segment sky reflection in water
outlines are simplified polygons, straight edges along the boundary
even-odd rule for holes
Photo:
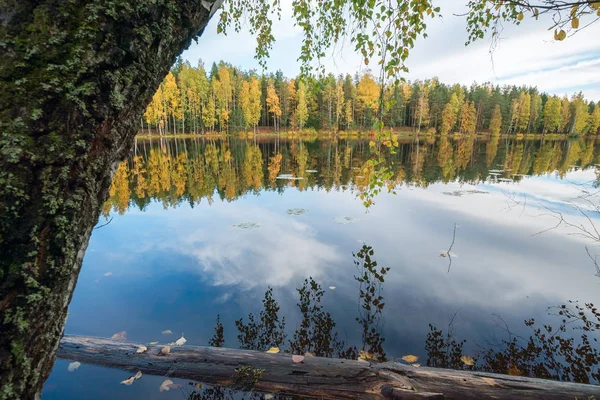
[[[296,288],[310,275],[327,289],[324,304],[337,323],[341,338],[355,344],[361,339],[355,318],[358,292],[352,254],[359,251],[364,242],[374,247],[377,264],[391,268],[384,286],[385,305],[384,346],[390,359],[411,353],[424,357],[424,341],[430,323],[444,329],[455,311],[460,310],[454,326],[458,335],[480,343],[506,334],[495,325],[493,314],[500,315],[515,333],[525,332],[524,318],[546,318],[546,308],[570,300],[599,301],[600,280],[584,248],[588,245],[592,254],[600,253],[589,241],[569,234],[569,230],[562,228],[531,236],[557,223],[542,206],[561,211],[574,222],[587,223],[570,204],[580,193],[580,184],[596,180],[595,168],[568,172],[561,178],[553,174],[521,178],[520,182],[506,183],[461,177],[448,183],[426,182],[413,172],[415,143],[400,148],[401,163],[419,186],[402,184],[395,195],[379,195],[368,214],[354,193],[333,184],[330,191],[305,183],[307,190],[299,191],[291,181],[277,182],[279,191],[261,189],[240,194],[234,201],[220,200],[216,195],[211,205],[205,200],[191,206],[187,201],[166,209],[157,199],[149,202],[142,211],[132,205],[123,215],[112,211],[112,223],[93,232],[69,312],[65,333],[106,337],[124,329],[130,341],[173,341],[183,332],[191,345],[207,345],[218,313],[224,326],[226,346],[237,347],[235,320],[259,309],[263,294],[270,285],[292,332],[300,321]],[[44,391],[45,399],[94,398],[158,398],[161,379],[146,377],[130,388],[117,384],[130,373],[85,365],[73,373],[67,372],[68,361],[58,361]],[[333,168],[331,143],[322,142],[312,146],[325,155],[312,157],[309,149],[307,165],[321,171],[312,178],[317,182]],[[501,144],[489,167],[483,162],[482,171],[504,164],[512,144]],[[486,158],[485,143],[475,143],[471,152],[470,166]],[[448,259],[439,256],[450,246],[455,222],[457,226],[452,267],[448,274]],[[264,177],[260,186],[268,186],[268,167],[273,148],[262,148]],[[243,230],[233,226],[242,222],[259,222],[260,228]],[[294,173],[295,159],[286,163],[285,156],[280,173]],[[338,224],[333,220],[341,216],[357,217],[354,223]],[[427,174],[427,161],[441,160],[439,156],[426,156],[420,174]],[[303,208],[309,211],[299,216],[286,214],[289,208]],[[334,143],[340,154],[344,146],[354,142]],[[174,331],[172,336],[160,335],[166,328]],[[282,143],[284,153],[291,150],[290,143]],[[160,398],[175,398],[172,394],[160,393]],[[349,164],[341,173],[352,173]]]

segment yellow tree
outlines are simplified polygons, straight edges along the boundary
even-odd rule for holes
[[[451,96],[449,101],[444,108],[442,112],[442,118],[440,130],[440,134],[446,134],[450,132],[455,126],[459,108],[458,101],[458,97],[456,93],[453,93]]]
[[[362,124],[364,127],[368,110],[376,111],[378,106],[379,92],[379,87],[372,77],[370,73],[368,73],[363,75],[357,85],[357,99],[358,105],[362,113]]]
[[[214,85],[214,80],[210,85],[208,95],[206,99],[206,102],[203,108],[202,118],[204,125],[204,127],[212,131],[214,131],[215,124],[217,120],[215,115],[216,113],[215,94]]]
[[[590,114],[588,122],[589,127],[588,129],[588,133],[591,134],[595,135],[597,134],[600,127],[600,105],[598,104],[597,103],[592,113]]]
[[[589,118],[588,107],[585,101],[581,92],[573,96],[572,100],[573,122],[571,128],[571,133],[581,134],[585,134],[588,127]]]
[[[260,119],[262,108],[260,83],[255,77],[251,77],[249,83],[249,90],[250,112],[248,116],[251,118],[247,121],[250,125],[254,127],[256,133],[256,127]]]
[[[218,71],[218,76],[214,81],[214,90],[217,108],[219,117],[220,129],[226,128],[230,113],[230,106],[232,101],[233,87],[230,73],[228,69],[225,65],[221,65]]]
[[[289,126],[294,126],[295,116],[295,111],[297,99],[296,86],[296,82],[294,79],[290,79],[290,80],[287,84],[288,91],[289,95],[289,123],[288,121]]]
[[[521,92],[519,99],[519,110],[518,125],[517,127],[520,132],[525,132],[528,128],[530,120],[531,106],[531,97],[529,93]]]
[[[489,126],[489,130],[492,136],[497,136],[499,135],[501,131],[502,117],[501,110],[499,105],[496,105],[493,112],[490,122]]]
[[[567,96],[565,95],[562,100],[562,124],[559,130],[563,133],[565,133],[568,126],[571,121],[571,105]]]
[[[562,126],[562,104],[560,99],[556,95],[548,98],[543,108],[543,133],[549,132],[556,133]]]
[[[336,88],[336,112],[335,110],[336,118],[336,129],[339,129],[340,119],[342,115],[343,110],[344,106],[344,98],[343,81],[341,77],[339,77],[337,81]]]
[[[476,110],[474,102],[470,101],[466,101],[462,109],[462,117],[460,125],[460,131],[464,133],[471,134],[475,133],[476,129]]]
[[[304,82],[300,81],[298,84],[297,97],[296,118],[297,124],[298,122],[299,129],[302,129],[308,118],[308,109],[306,99],[306,90]]]
[[[181,96],[174,76],[170,71],[165,78],[163,82],[163,98],[165,106],[166,106],[167,116],[171,118],[173,133],[176,133],[176,119],[181,119],[182,117]]]
[[[155,125],[158,129],[161,136],[163,133],[164,124],[166,117],[165,113],[162,86],[159,86],[145,112],[144,116],[147,123]]]
[[[248,127],[252,118],[252,111],[250,99],[250,85],[248,81],[244,81],[241,86],[239,95],[238,95],[240,107],[242,111],[243,117],[244,115],[245,126]]]
[[[276,132],[278,125],[277,123],[278,119],[281,115],[280,99],[275,89],[272,77],[268,82],[267,89],[267,94],[266,101],[268,110],[273,116],[274,124],[274,128]]]

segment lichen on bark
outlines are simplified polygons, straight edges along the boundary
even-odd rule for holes
[[[26,399],[37,398],[54,362],[56,349],[63,331],[69,304],[91,232],[107,196],[114,168],[129,154],[138,126],[138,121],[153,93],[177,56],[195,38],[201,34],[210,17],[204,1],[188,0],[0,0],[0,140],[0,317],[0,399]]]

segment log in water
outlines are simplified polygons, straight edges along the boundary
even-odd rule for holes
[[[146,374],[188,379],[213,385],[228,386],[235,384],[235,369],[247,364],[253,369],[264,369],[263,374],[254,386],[254,390],[265,392],[300,396],[304,398],[349,399],[480,399],[484,398],[507,399],[588,399],[594,397],[600,400],[600,386],[571,383],[470,371],[460,371],[423,367],[417,368],[396,362],[372,363],[361,361],[315,357],[305,357],[301,363],[294,363],[290,354],[283,353],[273,354],[248,350],[195,346],[172,346],[168,356],[159,355],[163,345],[145,345],[148,349],[142,354],[135,353],[140,344],[98,338],[75,336],[64,336],[57,354],[59,358],[127,370],[132,372],[141,371]]]

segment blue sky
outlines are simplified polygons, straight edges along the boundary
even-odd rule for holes
[[[526,17],[522,26],[506,26],[497,49],[490,55],[490,43],[488,38],[467,47],[463,46],[467,38],[465,17],[454,16],[465,11],[466,0],[434,0],[434,5],[441,7],[442,18],[436,18],[428,23],[428,38],[418,40],[408,60],[410,71],[405,77],[410,80],[430,78],[436,76],[444,83],[458,83],[469,85],[474,82],[489,82],[500,84],[532,85],[550,93],[562,95],[582,90],[588,99],[600,101],[600,23],[594,24],[562,42],[554,42],[552,33],[546,29],[552,24],[548,18],[536,20]],[[221,59],[241,68],[261,70],[254,57],[255,41],[246,29],[239,34],[231,33],[227,36],[216,33],[217,13],[200,39],[184,52],[183,57],[195,65],[200,58],[208,65]],[[282,18],[273,25],[276,41],[269,62],[269,71],[282,70],[286,76],[295,76],[299,71],[298,58],[302,35],[300,29],[294,27],[289,0],[282,0]],[[357,72],[364,66],[360,56],[353,52],[349,44],[333,52],[323,61],[328,70],[336,74]]]

